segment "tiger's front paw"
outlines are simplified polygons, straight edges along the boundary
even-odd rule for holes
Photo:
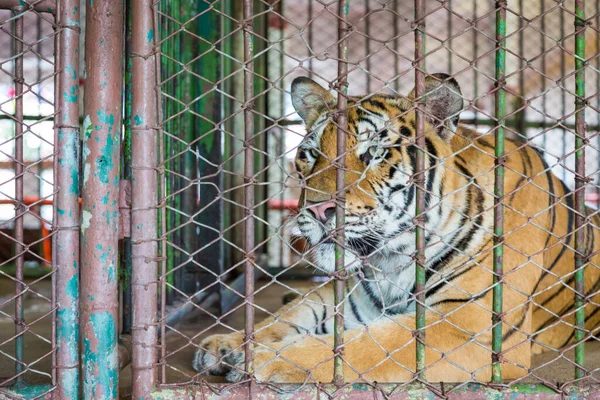
[[[253,357],[254,377],[258,382],[281,383],[303,383],[309,380],[308,372],[304,368],[293,361],[288,359],[287,360],[278,355],[275,350],[261,347],[254,350]],[[229,371],[226,376],[227,381],[235,383],[246,379],[247,375],[244,370],[244,361],[242,358],[241,362]]]
[[[218,334],[210,336],[201,341],[199,347],[196,351],[193,362],[193,367],[196,371],[205,375],[225,375],[241,363],[243,371],[244,356],[243,337],[241,333],[233,333],[229,334]]]

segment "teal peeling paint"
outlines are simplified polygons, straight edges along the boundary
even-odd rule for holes
[[[147,34],[147,36],[148,42],[152,42],[152,41],[154,37],[154,30],[152,29],[150,29]]]
[[[57,209],[58,214],[62,216],[63,214],[64,216],[66,212],[65,211],[65,210],[58,208]]]
[[[71,77],[74,80],[78,79],[77,78],[77,73],[74,67],[72,66],[67,66],[64,71],[72,74]]]
[[[101,244],[96,244],[95,248],[98,250],[102,251],[103,247]]]
[[[110,192],[109,191],[106,195],[101,198],[101,200],[102,204],[106,205],[108,204],[109,196]]]
[[[101,153],[102,155],[96,159],[96,164],[97,176],[101,183],[108,184],[108,176],[115,166],[113,158],[114,152],[117,148],[118,144],[118,139],[115,141],[110,133],[115,122],[115,119],[113,115],[108,116],[101,111],[98,111],[98,117],[100,121],[106,124],[109,124],[108,133],[106,136],[106,145],[102,148]]]
[[[134,121],[136,125],[137,126],[141,125],[143,122],[143,118],[138,115],[135,115],[134,117]]]
[[[79,291],[79,274],[74,274],[67,284],[65,289],[65,293],[74,300],[77,299]]]
[[[58,346],[65,349],[68,356],[68,362],[73,364],[78,362],[79,314],[77,302],[79,293],[79,275],[75,273],[67,283],[65,289],[65,293],[71,300],[70,304],[58,304],[59,308],[56,313],[57,323],[56,337]],[[61,384],[65,393],[66,398],[77,399],[78,395],[79,369],[68,369],[63,371]],[[76,261],[74,265],[76,269]]]
[[[59,138],[59,142],[64,142],[59,160],[60,167],[67,167],[71,176],[71,183],[69,187],[69,194],[79,196],[79,131],[73,131],[67,134],[61,129],[59,129],[58,136]]]
[[[99,120],[101,123],[108,124],[112,126],[113,126],[115,121],[114,119],[114,115],[112,114],[108,115],[104,110],[99,110],[98,113]]]
[[[63,92],[63,95],[65,102],[76,103],[78,102],[78,95],[77,90],[78,86],[74,85],[75,86],[71,86],[71,93]]]
[[[93,348],[89,338],[84,338],[83,360],[84,378],[83,386],[84,398],[89,399],[112,399],[117,398],[118,380],[118,367],[117,334],[115,318],[107,311],[91,314],[89,322],[91,326],[97,341],[95,348]]]

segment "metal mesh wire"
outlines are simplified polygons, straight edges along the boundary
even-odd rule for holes
[[[75,0],[21,4],[0,0],[0,35],[0,103],[0,385],[16,390],[32,387],[39,398],[57,387],[58,397],[72,396],[81,379],[85,396],[128,394],[145,398],[154,390],[181,396],[292,393],[295,397],[336,396],[346,390],[389,397],[395,394],[464,398],[494,389],[517,395],[530,391],[559,396],[598,393],[598,298],[600,277],[595,240],[599,226],[600,37],[598,4],[582,1],[356,1],[288,0],[200,1],[142,0],[117,6],[90,2],[91,15],[105,16],[84,41],[88,61],[124,54],[124,82],[113,64],[87,62],[87,101],[81,116],[78,93],[79,9]],[[83,175],[82,215],[79,219],[79,175]],[[82,234],[81,289],[79,288],[79,230]],[[117,335],[132,342],[132,350],[117,346]],[[78,348],[80,299],[83,349]],[[131,360],[131,378],[118,372]],[[100,312],[116,326],[98,324]],[[118,30],[106,32],[116,14]]]
[[[56,189],[54,185],[53,167],[55,151],[53,122],[54,114],[54,19],[51,14],[38,12],[33,6],[0,11],[0,39],[2,43],[0,67],[1,115],[0,154],[0,269],[2,292],[0,303],[1,323],[0,386],[22,387],[25,382],[39,385],[31,392],[34,397],[42,395],[52,387],[54,339],[53,314],[55,310],[51,279],[53,275],[52,260],[53,218],[52,204]]]
[[[575,252],[574,224],[564,232],[546,233],[549,242],[535,250],[510,240],[473,248],[460,237],[467,227],[490,240],[494,234],[494,166],[474,171],[454,163],[455,158],[474,157],[474,149],[483,145],[467,133],[461,133],[468,143],[441,155],[436,147],[421,147],[424,157],[423,212],[425,316],[424,364],[415,364],[414,311],[419,292],[399,270],[414,271],[414,247],[391,250],[389,243],[415,234],[408,226],[383,240],[372,239],[382,233],[353,221],[346,229],[346,234],[361,225],[367,238],[345,241],[345,252],[359,255],[342,272],[324,271],[316,245],[333,247],[340,232],[301,202],[295,210],[301,188],[318,193],[312,197],[335,196],[335,174],[324,167],[298,174],[293,163],[297,151],[337,167],[341,153],[314,145],[293,106],[289,91],[294,77],[309,76],[337,98],[345,97],[343,84],[347,79],[352,108],[370,116],[370,126],[350,121],[348,160],[352,152],[364,152],[366,146],[350,139],[367,129],[375,136],[390,129],[370,101],[385,96],[407,96],[415,84],[415,9],[409,2],[371,1],[352,3],[347,10],[348,34],[340,37],[338,3],[292,1],[254,4],[251,10],[216,2],[191,14],[170,8],[170,2],[159,2],[162,122],[163,246],[166,298],[160,315],[167,338],[162,340],[162,382],[167,385],[223,379],[201,375],[226,375],[228,380],[253,379],[244,373],[251,364],[257,381],[332,381],[336,355],[344,366],[345,382],[406,381],[400,387],[440,376],[470,383],[487,383],[493,362],[502,362],[505,375],[516,375],[511,384],[539,382],[559,392],[573,382],[570,377],[556,385],[550,365],[576,365],[568,339],[577,309],[585,308],[587,346],[594,346],[595,288],[586,277],[585,305],[573,306],[574,261],[557,274],[547,261],[564,244],[568,253]],[[483,3],[457,1],[424,3],[422,58],[425,74],[444,71],[459,81],[464,105],[461,122],[477,130],[492,145],[487,157],[494,158],[494,137],[501,125],[506,135],[505,161],[523,156],[524,146],[534,146],[541,155],[535,166],[504,164],[507,191],[503,199],[517,198],[527,187],[541,197],[550,193],[545,180],[556,174],[572,190],[576,173],[575,58],[575,3]],[[534,212],[505,200],[503,238],[549,229],[542,223],[554,214],[574,221],[577,210],[572,194],[550,194],[553,203]],[[585,199],[593,206],[597,197],[597,104],[585,102]],[[595,99],[598,91],[596,5],[588,3],[585,10],[586,47],[585,99]],[[506,7],[505,77],[498,83],[496,72],[496,12]],[[344,352],[333,351],[334,322],[344,308],[346,327]],[[355,310],[357,299],[372,296],[388,314],[366,316]],[[436,214],[454,214],[455,227],[442,236],[430,219]],[[487,284],[478,289],[452,277],[464,270],[477,271]],[[464,258],[452,273],[433,269],[437,255]],[[465,183],[441,194],[434,171],[439,170]],[[502,285],[505,301],[497,323],[492,324],[492,291]],[[499,247],[504,248],[504,273],[492,283],[491,259]],[[475,332],[462,322],[470,312],[487,316],[488,325]],[[311,128],[345,129],[332,102],[330,118]],[[442,325],[449,335],[468,338],[453,349],[437,342]],[[345,192],[368,206],[373,195],[356,183]],[[382,256],[406,252],[405,262],[381,271]],[[358,343],[380,356],[376,361],[355,362]],[[530,341],[535,350],[550,350],[530,361],[517,355]],[[499,354],[492,344],[492,327],[509,336]],[[544,289],[529,287],[521,281],[529,274],[545,277]],[[499,122],[494,98],[499,91],[505,92],[506,112]],[[311,240],[307,222],[326,227],[324,239]],[[248,319],[273,318],[244,334],[243,312]],[[427,384],[440,397],[466,388],[462,383],[451,388]],[[381,329],[409,339],[389,348]],[[586,275],[596,277],[589,240],[585,260]],[[273,298],[304,298],[281,312]],[[198,351],[195,361],[198,374],[181,362],[190,350]],[[569,332],[560,344],[539,338],[563,330]],[[464,365],[468,353],[489,359],[483,365]],[[433,302],[439,285],[457,298]],[[401,195],[406,197],[416,176],[409,168]],[[337,307],[330,284],[337,280],[344,288]],[[583,229],[589,239],[593,234],[595,214],[592,210]],[[193,310],[194,322],[179,322],[175,316],[183,310]],[[592,363],[580,379],[594,382],[597,365]],[[243,271],[249,261],[258,280],[253,286]],[[459,201],[472,201],[479,192],[478,210],[465,209]],[[252,49],[244,47],[243,35],[252,23]],[[411,119],[416,101],[394,119]],[[357,209],[336,203],[352,221]],[[533,329],[530,313],[549,321]],[[202,28],[218,20],[219,32],[206,32]],[[345,175],[362,175],[366,174],[346,165]],[[566,309],[552,304],[556,297],[563,298]],[[311,351],[321,357],[318,362],[307,361]],[[212,341],[204,338],[215,333],[228,334]],[[315,186],[319,173],[326,176],[320,187]],[[338,71],[339,64],[348,66],[347,76]],[[398,309],[410,317],[391,317]],[[317,273],[303,274],[304,269],[317,267]],[[339,51],[345,39],[348,54]],[[212,152],[219,141],[220,152]],[[406,364],[406,353],[414,359]]]

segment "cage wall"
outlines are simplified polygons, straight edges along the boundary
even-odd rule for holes
[[[490,393],[503,398],[535,395],[551,398],[596,396],[598,392],[598,217],[600,41],[598,4],[587,1],[342,1],[298,0],[81,2],[77,0],[0,2],[0,84],[6,93],[0,98],[0,307],[0,394],[20,398],[161,398],[293,396],[299,398],[354,396],[469,398]]]

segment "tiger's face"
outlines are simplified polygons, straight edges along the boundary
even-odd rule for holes
[[[410,97],[373,96],[363,100],[348,99],[348,129],[346,136],[345,202],[343,206],[345,219],[345,264],[347,269],[355,269],[368,259],[369,265],[377,265],[385,269],[387,264],[392,268],[398,268],[398,263],[410,264],[414,248],[415,186],[412,179],[416,170],[415,115]],[[329,92],[308,78],[297,78],[292,85],[292,98],[294,106],[306,124],[307,134],[297,152],[295,163],[303,182],[297,222],[300,233],[312,247],[315,265],[326,272],[333,272],[335,268],[336,205],[335,198],[336,189],[337,127],[334,117],[335,99]],[[449,142],[456,127],[458,115],[463,106],[458,83],[446,75],[436,74],[426,81],[425,105],[429,116],[426,123],[425,176],[428,196],[438,192],[435,187],[444,179],[437,166],[441,153],[450,153]],[[436,213],[429,213],[425,219],[436,218]]]

